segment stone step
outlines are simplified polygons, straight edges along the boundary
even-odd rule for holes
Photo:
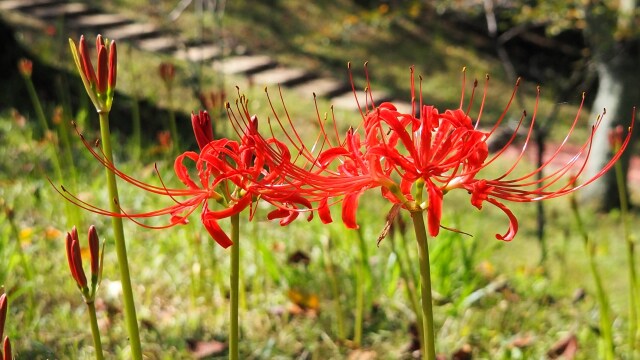
[[[169,52],[174,51],[178,48],[179,42],[174,36],[165,35],[163,36],[154,37],[138,40],[137,44],[141,49],[152,52]]]
[[[63,3],[61,4],[55,4],[48,6],[39,7],[31,9],[26,12],[30,15],[43,19],[49,19],[61,17],[71,17],[89,13],[91,10],[88,6],[82,3]]]
[[[0,2],[0,10],[16,10],[25,11],[30,8],[36,8],[34,7],[44,6],[63,3],[61,0],[6,0]]]
[[[144,23],[133,23],[131,24],[127,24],[111,28],[105,30],[103,35],[110,39],[118,40],[118,41],[134,39],[138,39],[147,37],[160,33],[159,29],[153,25]]]
[[[85,29],[100,30],[116,26],[124,25],[132,22],[132,21],[120,15],[114,14],[92,14],[90,15],[85,15],[77,17],[69,21],[68,24],[71,27],[79,29]]]
[[[276,84],[285,86],[300,83],[313,77],[314,75],[302,69],[277,67],[258,72],[252,75],[252,81],[258,84],[267,85],[276,85]]]
[[[340,95],[331,98],[330,102],[334,107],[347,110],[359,111],[358,102],[364,112],[366,109],[366,105],[369,104],[369,108],[371,103],[368,92],[367,94],[363,91],[356,91],[356,96],[354,98],[354,94],[351,90]],[[386,93],[382,91],[373,91],[373,100],[377,106],[382,102],[390,100],[390,96]],[[356,97],[358,101],[356,103]]]
[[[226,58],[221,61],[214,62],[213,66],[215,70],[219,71],[225,74],[252,74],[276,66],[276,64],[269,56],[263,55],[243,55],[239,56],[234,56]]]
[[[189,46],[185,49],[178,50],[174,54],[178,59],[194,62],[208,61],[212,60],[221,56],[222,52],[221,48],[214,44],[202,44],[196,45]]]
[[[323,97],[328,98],[348,91],[350,87],[346,82],[340,81],[333,78],[317,78],[292,86],[295,90],[302,94],[310,96],[315,93],[319,97]]]

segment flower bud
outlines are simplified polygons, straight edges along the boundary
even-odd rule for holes
[[[12,360],[12,354],[10,341],[8,337],[6,337],[4,338],[3,347],[3,360]]]
[[[66,240],[66,251],[68,263],[72,276],[76,282],[79,288],[82,289],[87,286],[87,280],[82,267],[82,262],[79,243],[76,229],[74,226],[71,233],[67,233]]]
[[[31,77],[32,73],[33,65],[31,60],[24,58],[23,58],[18,61],[18,69],[20,73],[23,77],[27,78]]]
[[[7,299],[6,294],[2,294],[1,296],[0,294],[0,338],[2,338],[6,319],[7,309]]]
[[[198,145],[201,150],[210,142],[213,141],[213,131],[210,117],[207,111],[201,111],[197,114],[192,113],[192,125],[193,129]]]
[[[98,277],[99,269],[100,256],[99,251],[99,238],[95,226],[91,224],[88,234],[88,238],[91,262],[91,271],[92,281]]]

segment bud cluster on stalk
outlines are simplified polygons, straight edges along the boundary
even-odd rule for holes
[[[94,225],[89,227],[88,236],[90,259],[91,282],[90,287],[82,265],[82,260],[79,239],[77,230],[75,226],[66,235],[66,251],[68,263],[71,273],[86,302],[88,303],[94,300],[96,291],[101,281],[102,273],[102,266],[104,251],[100,254],[99,238]]]

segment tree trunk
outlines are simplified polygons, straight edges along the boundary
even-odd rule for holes
[[[640,72],[637,67],[638,61],[638,55],[632,56],[626,51],[620,51],[617,55],[605,62],[599,60],[596,65],[599,79],[599,86],[593,105],[591,118],[595,121],[598,115],[606,108],[606,112],[599,129],[594,136],[590,162],[586,172],[589,177],[595,175],[609,160],[612,154],[608,136],[609,131],[618,125],[622,125],[626,129],[630,122],[634,105],[640,104]],[[602,210],[610,210],[620,206],[619,192],[614,171],[610,171],[592,185],[588,193],[590,198],[597,201]],[[631,155],[635,150],[635,146],[630,146],[620,160],[625,178],[628,173]],[[637,144],[639,131],[634,130],[634,140],[631,145]]]
[[[629,24],[636,5],[635,0],[623,0],[619,8],[613,9],[596,0],[590,3],[587,9],[587,27],[585,34],[591,45],[593,59],[599,80],[599,85],[592,109],[592,122],[606,107],[606,112],[599,129],[594,138],[590,161],[587,170],[587,176],[594,176],[608,161],[612,154],[608,138],[609,131],[618,125],[622,125],[626,130],[632,117],[633,106],[640,105],[640,70],[638,66],[640,59],[640,40]],[[620,197],[614,171],[610,171],[592,185],[586,196],[591,200],[596,200],[601,210],[610,210],[620,206]],[[635,150],[640,131],[634,130],[633,140],[621,159],[625,180],[628,173],[631,155]]]

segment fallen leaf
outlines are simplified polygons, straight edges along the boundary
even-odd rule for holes
[[[582,288],[577,288],[572,297],[572,303],[575,304],[576,304],[582,301],[586,297],[586,293],[584,289]]]
[[[311,259],[309,255],[306,253],[302,251],[298,250],[289,256],[287,262],[290,264],[302,264],[306,266],[309,265]]]
[[[376,352],[372,350],[357,349],[355,350],[350,352],[348,356],[348,360],[373,360],[377,359],[377,354]]]
[[[548,358],[553,359],[562,358],[565,360],[570,360],[574,359],[578,349],[578,343],[576,335],[572,333],[561,339],[553,345],[547,353]]]
[[[513,347],[520,348],[524,348],[532,345],[534,341],[534,337],[530,334],[525,334],[527,335],[521,335],[512,340],[510,345]]]
[[[471,360],[472,358],[472,349],[470,345],[468,344],[464,344],[463,346],[452,354],[451,360]]]
[[[187,340],[188,347],[192,354],[195,359],[203,359],[211,356],[218,355],[222,353],[227,350],[228,344],[224,343],[215,340],[205,341],[199,341],[190,339],[192,340]]]

